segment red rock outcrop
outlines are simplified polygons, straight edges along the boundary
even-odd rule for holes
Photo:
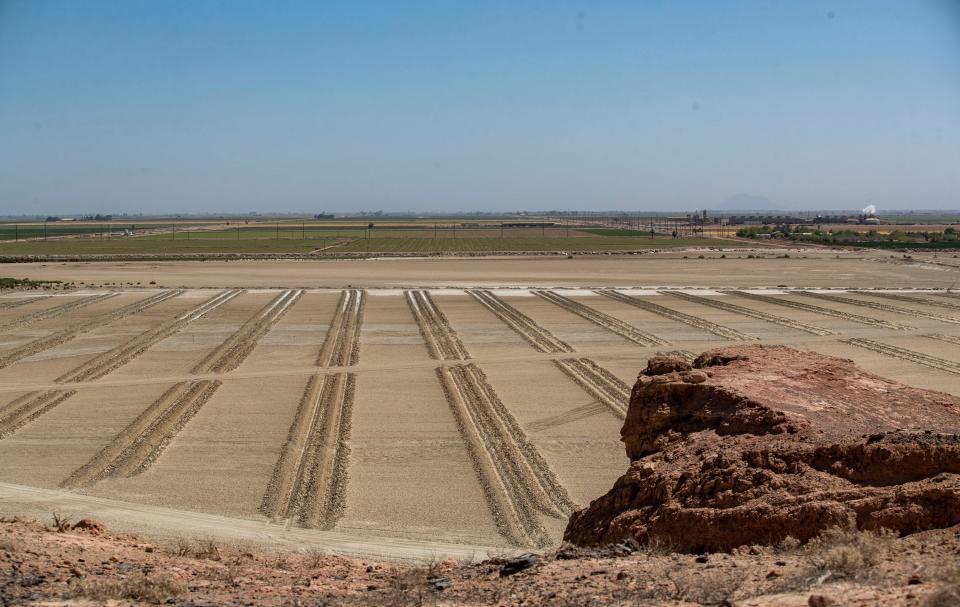
[[[642,543],[658,542],[680,551],[722,551],[742,545],[778,543],[788,536],[804,541],[833,526],[892,530],[905,533],[959,524],[960,516],[960,397],[914,388],[862,371],[852,361],[783,347],[753,345],[724,348],[704,353],[691,365],[679,359],[655,356],[634,386],[628,414],[621,433],[631,465],[610,491],[571,517],[564,539],[579,545],[600,545],[632,538]]]

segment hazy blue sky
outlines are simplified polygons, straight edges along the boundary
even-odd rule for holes
[[[0,213],[379,210],[658,209],[718,208],[736,194],[765,197],[784,208],[859,208],[869,201],[883,208],[960,208],[960,0],[606,1],[325,2],[0,0]]]

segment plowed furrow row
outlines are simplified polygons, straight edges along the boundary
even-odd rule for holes
[[[597,415],[606,414],[610,408],[606,405],[598,400],[569,410],[559,414],[539,419],[526,425],[526,429],[532,432],[541,432],[556,427],[588,419]]]
[[[63,344],[81,334],[103,326],[127,316],[141,312],[183,293],[182,290],[161,292],[144,300],[130,304],[82,322],[71,325],[69,328],[35,340],[6,352],[0,355],[0,369],[8,366],[22,359],[53,348]]]
[[[922,336],[924,337],[937,340],[948,343],[960,345],[960,336],[956,336],[941,334],[931,334]]]
[[[0,411],[0,439],[4,438],[55,407],[75,394],[74,390],[50,390],[48,391],[28,393],[10,403]]]
[[[860,291],[858,293],[870,296],[908,303],[926,305],[953,310],[960,310],[960,303],[956,303],[948,301],[943,301],[932,299],[928,299],[900,294],[888,293],[881,293],[869,291]]]
[[[621,320],[562,295],[552,291],[544,291],[534,290],[536,295],[556,305],[630,341],[643,346],[666,345],[670,343],[652,334],[644,331]]]
[[[0,332],[4,332],[10,330],[23,327],[38,321],[53,319],[80,308],[85,307],[116,296],[116,293],[107,293],[103,294],[90,296],[85,296],[81,299],[54,306],[43,310],[39,310],[23,316],[13,319],[0,325]]]
[[[740,291],[728,291],[734,295],[753,300],[832,317],[856,323],[896,330],[903,330],[912,328],[904,325],[870,317],[845,312],[833,309],[761,294],[751,293]]]
[[[356,365],[359,361],[360,345],[360,333],[362,324],[365,301],[365,291],[352,289],[343,291],[329,328],[326,337],[318,355],[317,365],[323,367],[339,367]]]
[[[804,296],[832,302],[862,307],[912,316],[918,318],[925,318],[953,324],[960,324],[960,318],[948,317],[918,310],[874,302],[866,301],[824,293],[816,293],[808,291],[800,291],[799,294]]]
[[[485,307],[493,313],[537,350],[546,353],[565,353],[574,352],[573,347],[556,337],[518,310],[490,292],[481,290],[469,290],[470,294]]]
[[[738,331],[667,307],[611,290],[596,290],[597,293],[618,301],[631,305],[655,314],[704,330],[729,340],[742,341],[749,341],[755,338]]]
[[[591,360],[586,358],[579,359],[560,359],[554,360],[554,364],[586,392],[605,406],[618,418],[625,419],[630,397],[630,387]]]
[[[155,462],[173,439],[186,425],[221,385],[219,380],[201,380],[178,383],[166,392],[123,430],[100,452],[61,483],[62,487],[71,488],[89,486],[105,478],[131,477],[144,471]]]
[[[135,359],[154,345],[178,332],[190,324],[239,295],[243,291],[237,290],[230,290],[217,295],[175,319],[135,337],[131,340],[90,360],[76,368],[58,377],[55,381],[62,383],[93,381],[105,376]]]
[[[309,380],[261,504],[260,512],[273,519],[292,519],[303,527],[326,529],[332,528],[344,513],[349,441],[356,376],[347,372],[329,375],[316,375]]]
[[[757,310],[710,298],[695,295],[679,291],[665,290],[660,293],[665,293],[683,300],[760,320],[820,336],[835,335],[835,332],[827,329],[807,324],[788,318],[771,314]]]
[[[45,299],[51,296],[38,296],[36,297],[30,297],[7,300],[0,302],[0,309],[10,309],[33,303]]]
[[[551,540],[538,517],[538,512],[554,516],[571,512],[573,505],[567,494],[545,462],[501,403],[479,369],[473,364],[437,368],[441,384],[465,442],[498,529],[512,543],[519,546],[548,546]]]
[[[211,352],[190,371],[195,374],[208,373],[223,373],[235,370],[252,351],[258,341],[286,312],[302,295],[302,290],[289,290],[282,293],[264,307],[218,347]]]
[[[432,358],[440,360],[465,360],[469,358],[468,352],[449,322],[427,291],[405,291],[405,296],[409,307],[417,323]]]
[[[853,338],[840,341],[893,357],[956,374],[960,374],[960,363],[955,362],[899,347],[886,344],[872,340],[860,338]]]
[[[470,376],[472,383],[480,392],[492,422],[497,424],[498,432],[506,436],[507,440],[519,450],[543,492],[536,493],[539,500],[543,494],[549,500],[541,505],[544,512],[550,514],[552,507],[562,514],[570,514],[576,506],[545,460],[526,435],[515,418],[496,393],[482,370],[475,364],[466,365],[466,373]]]

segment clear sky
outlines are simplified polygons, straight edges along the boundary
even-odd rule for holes
[[[584,1],[533,0],[280,2],[186,0],[0,0],[0,214],[28,213],[382,210],[389,211],[559,209],[681,210],[728,207],[763,196],[779,208],[858,208],[870,202],[883,208],[960,208],[960,0]]]

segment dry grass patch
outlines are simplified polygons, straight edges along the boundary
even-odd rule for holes
[[[680,565],[667,572],[666,577],[672,586],[671,590],[661,597],[680,602],[691,602],[701,605],[732,605],[735,597],[741,589],[748,576],[747,572],[743,570],[728,571],[718,570],[701,570],[693,567]]]
[[[75,599],[80,598],[94,601],[125,600],[156,604],[161,604],[186,592],[186,586],[180,582],[168,576],[163,575],[151,577],[143,574],[130,577],[112,580],[86,580],[81,577],[70,582],[65,598]]]
[[[960,565],[953,564],[941,571],[936,577],[945,584],[928,596],[924,604],[925,607],[957,607],[960,603]]]
[[[836,575],[852,577],[877,564],[896,538],[897,534],[885,529],[875,532],[833,528],[823,531],[820,536],[807,543],[807,552],[812,555],[817,566]]]

